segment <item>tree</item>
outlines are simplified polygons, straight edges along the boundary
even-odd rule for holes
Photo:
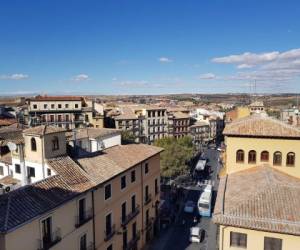
[[[126,144],[135,143],[136,137],[131,131],[121,131],[121,138],[122,144]]]
[[[164,148],[164,150],[161,154],[161,173],[162,177],[174,177],[187,172],[188,170],[188,166],[187,162],[193,157],[194,150],[194,146],[191,137],[187,136],[177,139],[173,137],[168,137],[156,140],[153,145]]]

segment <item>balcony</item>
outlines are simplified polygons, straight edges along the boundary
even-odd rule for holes
[[[123,249],[126,250],[132,250],[137,249],[137,243],[140,239],[140,231],[138,231],[134,237],[128,242],[126,246],[123,246]]]
[[[81,226],[86,223],[93,218],[93,214],[92,209],[88,209],[90,210],[86,210],[83,215],[79,216],[76,216],[76,220],[75,227],[77,228]]]
[[[59,242],[60,242],[62,238],[61,237],[61,232],[60,228],[58,228],[50,234],[48,235],[43,236],[43,238],[42,240],[38,240],[39,242],[39,246],[38,250],[47,250],[54,246],[55,245]]]
[[[152,195],[151,194],[147,194],[149,195],[145,196],[144,205],[146,205],[150,203],[152,199]]]
[[[121,216],[121,224],[123,227],[127,225],[130,221],[138,215],[140,211],[140,206],[138,205],[137,204],[136,208],[123,218]]]
[[[115,224],[113,224],[110,229],[104,231],[104,236],[105,234],[104,241],[109,241],[114,235],[116,233]]]

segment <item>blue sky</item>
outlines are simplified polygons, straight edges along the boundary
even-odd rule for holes
[[[300,2],[296,0],[292,1],[236,0],[189,0],[185,1],[173,0],[99,0],[95,1],[57,0],[31,1],[12,0],[0,2],[0,94],[32,93],[57,94],[149,94],[172,93],[208,93],[249,92],[252,84],[256,81],[258,92],[300,92]]]

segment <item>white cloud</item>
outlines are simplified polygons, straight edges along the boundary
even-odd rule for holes
[[[75,76],[71,79],[74,81],[85,81],[90,80],[89,76],[86,74],[79,74]]]
[[[159,60],[159,62],[164,63],[168,63],[173,62],[173,60],[169,58],[165,57],[161,57],[157,60]]]
[[[149,82],[148,84],[148,81],[142,80],[138,81],[123,81],[119,83],[120,86],[125,87],[143,87],[148,86]]]
[[[255,65],[245,64],[241,64],[237,66],[238,69],[242,69],[253,68],[254,66]]]
[[[29,77],[29,75],[25,74],[12,74],[10,75],[0,75],[0,79],[5,80],[21,80],[28,79]]]
[[[205,73],[207,74],[203,74],[197,77],[198,79],[209,80],[216,79],[216,75],[212,73]]]

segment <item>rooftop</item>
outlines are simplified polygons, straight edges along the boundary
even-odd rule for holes
[[[300,130],[295,127],[273,118],[269,117],[264,114],[253,114],[255,115],[248,116],[237,120],[229,124],[227,124],[223,132],[224,135],[247,136],[257,137],[275,137],[296,138],[300,138]]]
[[[78,159],[78,161],[81,166],[95,183],[101,183],[106,181],[117,175],[138,164],[148,158],[160,153],[163,149],[158,147],[142,144],[129,144],[127,145],[120,145],[109,148],[105,150],[100,154],[93,157],[87,157]]]
[[[300,235],[300,183],[300,179],[287,175],[273,168],[266,166],[258,166],[252,168],[228,175],[220,179],[218,194],[214,211],[213,220],[216,224],[273,232],[289,234]]]
[[[63,132],[67,131],[63,128],[58,127],[54,126],[45,125],[41,125],[39,126],[33,127],[23,130],[24,135],[25,134],[40,135],[52,134],[53,133]]]
[[[78,96],[40,96],[40,95],[33,98],[29,100],[34,101],[82,101],[83,98]]]
[[[76,139],[81,139],[86,138],[95,139],[100,137],[104,137],[112,135],[120,134],[121,132],[121,131],[117,129],[101,128],[83,128],[81,129],[77,129],[76,132]],[[69,140],[74,140],[74,134],[73,132],[69,132],[70,138]]]

